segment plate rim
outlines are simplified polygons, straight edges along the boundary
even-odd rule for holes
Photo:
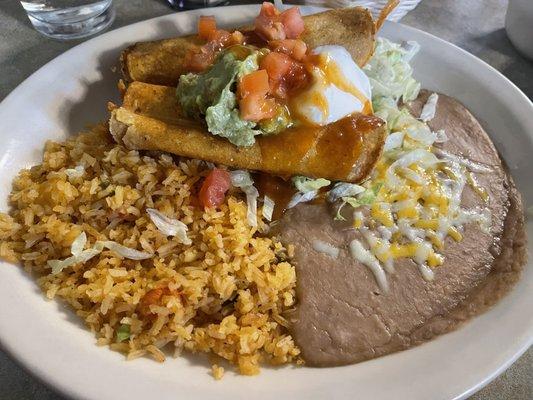
[[[60,54],[37,69],[13,89],[0,103],[0,110],[7,106],[18,93],[24,89],[43,69],[51,68],[55,63],[59,64],[68,60],[72,53],[91,47],[94,43],[103,40],[111,34],[118,34],[122,30],[130,29],[161,20],[166,19],[171,15],[197,15],[207,12],[211,12],[216,15],[221,12],[236,12],[240,9],[246,10],[259,9],[259,4],[247,4],[190,10],[177,13],[171,12],[164,15],[150,18],[107,31],[81,43]],[[33,363],[18,353],[15,341],[5,340],[0,329],[0,348],[19,366],[33,377],[56,393],[75,398],[94,398],[88,396],[86,392],[70,386],[50,373],[39,364]],[[510,90],[513,90],[513,96],[519,96],[526,106],[533,112],[533,101],[523,92],[512,81],[491,65],[455,44],[420,29],[399,23],[387,21],[386,25],[392,27],[399,25],[408,32],[412,31],[431,40],[440,42],[441,45],[450,46],[462,56],[467,57],[469,63],[476,63],[505,81]],[[496,368],[486,374],[484,379],[466,388],[462,393],[458,393],[452,399],[462,399],[467,398],[487,385],[506,370],[523,354],[533,345],[533,325],[529,332],[529,337],[521,342],[520,346]],[[307,15],[329,9],[324,7],[308,6],[299,6]],[[28,275],[26,279],[31,279]],[[531,258],[528,263],[532,262]]]

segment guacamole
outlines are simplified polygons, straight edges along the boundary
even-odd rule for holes
[[[198,119],[205,119],[210,133],[226,138],[233,144],[237,146],[250,146],[254,144],[256,135],[277,133],[287,127],[290,121],[288,117],[282,118],[278,115],[271,120],[263,121],[258,125],[256,122],[243,120],[240,116],[236,93],[236,84],[241,77],[258,69],[258,63],[259,51],[254,50],[241,60],[231,51],[226,51],[221,54],[210,69],[205,72],[197,74],[192,73],[181,75],[176,92],[180,106],[187,117]]]

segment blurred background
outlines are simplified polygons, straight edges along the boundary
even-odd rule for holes
[[[0,97],[0,101],[27,77],[46,63],[65,51],[96,34],[146,19],[201,6],[249,4],[258,2],[224,0],[0,0]],[[400,6],[390,17],[394,20],[428,32],[462,47],[499,70],[518,86],[529,98],[533,98],[533,0],[403,0]],[[529,349],[506,373],[475,395],[471,399],[507,399],[520,400],[533,399],[533,350]],[[0,349],[0,399],[17,399],[58,400],[63,398],[36,380],[11,360]],[[308,4],[335,7],[353,6],[359,4],[379,10],[387,0],[370,1],[340,0],[311,0],[290,2],[290,4]]]

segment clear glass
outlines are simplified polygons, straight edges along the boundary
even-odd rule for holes
[[[30,0],[20,1],[35,29],[41,33],[47,36],[58,39],[76,39],[86,37],[97,33],[105,29],[113,22],[115,15],[112,5],[112,0]]]

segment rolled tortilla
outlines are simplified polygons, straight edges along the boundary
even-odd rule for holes
[[[374,23],[368,10],[360,7],[332,10],[304,17],[305,29],[302,38],[308,46],[312,48],[323,45],[341,45],[345,47],[359,66],[363,66],[373,54],[375,29]],[[199,48],[203,43],[196,35],[175,38],[134,44],[122,52],[121,56],[122,72],[126,82],[137,81],[161,85],[176,86],[181,74],[189,72],[185,68],[185,57],[190,50]]]
[[[324,127],[309,127],[291,128],[277,135],[256,137],[256,143],[249,147],[237,147],[225,139],[210,134],[204,125],[184,118],[176,98],[174,88],[137,82],[133,82],[126,90],[122,107],[111,109],[110,130],[116,141],[131,149],[142,150],[156,150],[226,165],[231,167],[262,171],[282,176],[302,175],[316,178],[320,177],[336,181],[359,182],[368,175],[381,154],[386,131],[384,122],[377,117],[356,114]]]

